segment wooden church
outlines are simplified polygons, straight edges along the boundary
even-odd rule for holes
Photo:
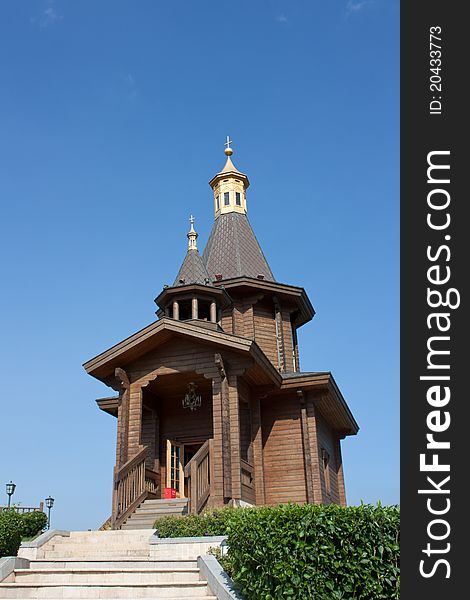
[[[113,529],[122,527],[140,506],[158,498],[181,504],[190,514],[225,505],[255,505],[285,503],[346,503],[340,440],[359,431],[357,424],[330,372],[301,371],[296,331],[316,314],[304,288],[277,282],[259,244],[247,216],[248,177],[237,170],[230,158],[233,152],[228,139],[225,167],[211,179],[215,216],[214,226],[202,255],[199,251],[192,217],[187,253],[172,286],[165,286],[156,298],[157,320],[84,364],[86,371],[119,394],[96,400],[100,409],[117,418],[116,464],[114,471],[112,518]]]

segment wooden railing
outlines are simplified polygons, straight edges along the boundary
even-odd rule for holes
[[[147,497],[156,497],[159,485],[159,474],[145,467],[145,462],[148,452],[148,447],[144,447],[141,451],[124,465],[115,473],[114,484],[112,529],[118,529],[123,523]]]
[[[188,512],[194,514],[200,513],[210,496],[211,484],[211,471],[213,452],[213,439],[208,439],[188,463],[184,470],[184,474],[188,481],[188,493],[189,501]]]

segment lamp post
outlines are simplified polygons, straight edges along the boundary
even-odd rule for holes
[[[50,496],[45,499],[46,506],[48,510],[48,516],[47,529],[50,529],[50,511],[54,504],[54,499]]]
[[[11,497],[14,493],[16,486],[11,480],[9,484],[8,482],[6,485],[6,492],[8,496],[8,508],[10,508],[11,501]]]

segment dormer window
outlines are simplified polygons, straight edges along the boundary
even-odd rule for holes
[[[240,192],[236,192],[235,195],[236,204],[237,206],[241,206],[241,196]]]
[[[229,197],[229,192],[225,192],[224,195],[224,205],[227,206],[228,206],[230,202]]]

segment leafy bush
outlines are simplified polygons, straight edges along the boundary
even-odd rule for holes
[[[22,537],[34,537],[44,529],[47,523],[47,516],[44,512],[38,511],[27,513],[21,514],[22,524]]]
[[[223,535],[227,534],[228,523],[232,514],[239,509],[224,508],[219,510],[208,511],[200,515],[172,516],[162,518],[157,520],[154,525],[157,531],[158,537],[193,537]]]
[[[306,600],[394,600],[399,598],[399,508],[366,505],[345,508],[335,505],[288,505],[233,511],[228,528],[229,559],[228,564],[232,577],[247,600],[275,600],[279,599]]]
[[[22,534],[22,518],[13,510],[6,510],[1,512],[0,513],[0,558],[4,556],[16,556],[21,542]]]
[[[171,517],[159,520],[155,523],[159,537],[174,537],[228,534],[229,553],[221,558],[219,551],[214,552],[243,595],[248,600],[397,600],[400,594],[399,571],[399,508],[366,505],[345,508],[335,505],[291,505],[242,509],[224,509],[197,516]]]

